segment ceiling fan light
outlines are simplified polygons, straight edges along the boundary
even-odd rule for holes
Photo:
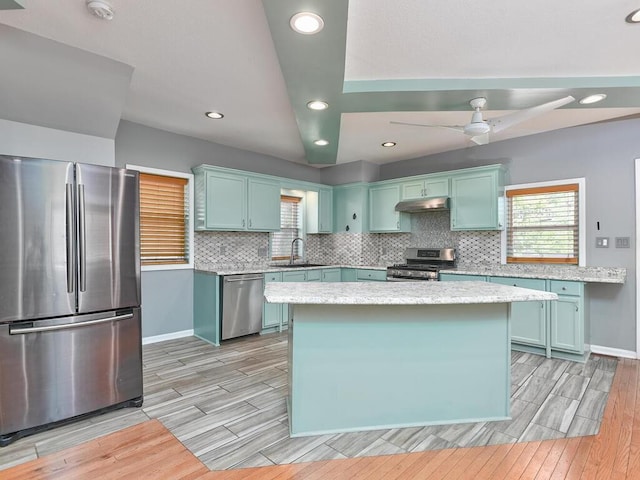
[[[591,104],[599,102],[605,99],[608,96],[605,94],[594,94],[583,98],[578,102],[581,104]]]
[[[114,16],[114,10],[112,5],[108,1],[104,0],[87,0],[86,5],[89,11],[95,16],[101,19],[106,20],[112,20]]]
[[[483,135],[490,132],[491,128],[490,125],[485,122],[473,122],[464,126],[464,133],[468,135],[474,136]]]

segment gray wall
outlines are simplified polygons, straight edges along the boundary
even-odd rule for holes
[[[193,269],[179,270],[151,271],[142,272],[142,334],[144,338],[193,329]]]
[[[374,182],[379,179],[380,169],[379,165],[364,161],[357,161],[344,164],[328,167],[322,169],[321,183],[332,185],[338,185],[359,182]]]
[[[636,285],[635,262],[635,201],[634,158],[640,158],[640,118],[578,127],[475,147],[384,165],[380,168],[380,180],[496,163],[505,164],[508,168],[508,184],[514,184],[582,177],[586,178],[587,265],[625,267],[627,271],[627,283],[622,286],[590,285],[591,305],[591,343],[597,345],[636,351],[635,294]],[[594,248],[596,236],[614,237],[625,236],[631,238],[631,249],[598,249]],[[596,229],[600,221],[600,232]]]

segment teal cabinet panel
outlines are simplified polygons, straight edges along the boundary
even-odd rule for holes
[[[559,296],[558,300],[552,303],[551,310],[551,348],[556,349],[579,353],[584,352],[584,346],[582,330],[581,309],[581,299],[577,297]]]
[[[369,190],[369,231],[381,233],[390,232],[410,232],[410,218],[407,213],[395,211],[395,206],[400,200],[401,185],[396,184],[371,187]]]
[[[246,229],[246,180],[243,176],[219,173],[205,172],[206,196],[206,215],[205,225],[206,229],[227,230],[242,230]]]
[[[480,168],[471,172],[453,175],[451,181],[451,230],[494,230],[502,228],[502,210],[501,206],[503,189],[503,171],[499,168],[493,167],[491,168]]]
[[[281,323],[283,315],[283,304],[276,304],[264,302],[263,305],[263,328],[279,327]],[[270,273],[264,274],[264,281],[265,285],[270,282],[282,282],[282,272],[272,272]]]
[[[322,270],[318,269],[314,269],[316,270],[306,270],[306,281],[321,281],[322,274]]]
[[[361,269],[356,269],[356,281],[386,281],[386,270]]]
[[[543,347],[547,345],[547,301],[531,301],[529,302],[513,302],[511,305],[511,338],[513,342]],[[541,279],[528,279],[505,277],[490,277],[489,281],[493,283],[537,290],[546,291],[546,281]]]
[[[212,274],[196,271],[194,274],[193,314],[194,318],[194,332],[195,336],[215,345],[220,345],[220,327],[219,304],[219,276]]]
[[[441,273],[440,272],[439,277],[440,281],[487,281],[487,277],[482,275],[453,274]]]
[[[584,286],[581,282],[570,281],[551,280],[549,290],[550,291],[559,295],[564,295],[583,296]]]
[[[357,280],[356,269],[352,268],[342,268],[341,271],[341,281],[344,282],[354,282]]]
[[[269,180],[253,179],[248,179],[248,216],[247,229],[255,231],[275,231],[280,230],[280,187],[279,183]]]
[[[325,269],[321,270],[321,278],[322,282],[341,282],[341,268],[336,268],[334,269]]]
[[[283,280],[285,282],[305,282],[307,278],[306,273],[303,269],[298,269],[300,270],[282,272]]]
[[[368,186],[360,184],[334,187],[334,232],[365,233],[368,228],[367,201],[368,203]]]
[[[431,197],[449,196],[450,190],[449,186],[450,178],[449,176],[431,176],[423,179],[410,181],[402,184],[402,190],[401,192],[402,200],[407,200]]]
[[[319,209],[318,216],[319,218],[318,233],[333,233],[333,194],[332,189],[326,188],[320,188],[318,193],[319,197],[318,208]]]

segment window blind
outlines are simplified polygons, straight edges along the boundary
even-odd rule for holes
[[[140,173],[140,229],[141,261],[142,265],[177,264],[188,263],[189,255],[187,238],[188,214],[189,210],[187,189],[188,179],[144,173]]]
[[[271,244],[272,260],[290,258],[291,252],[291,243],[295,238],[300,236],[300,203],[301,199],[297,197],[283,195],[281,198],[281,205],[280,212],[281,216],[280,223],[280,231],[272,233],[271,240]],[[294,249],[294,259],[301,257],[300,246],[300,242],[296,242]]]
[[[579,228],[578,183],[553,186],[508,190],[506,194],[507,198],[507,263],[558,263],[577,264],[579,251]]]

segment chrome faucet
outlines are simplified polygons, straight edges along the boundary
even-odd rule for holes
[[[304,242],[303,238],[297,237],[293,239],[292,243],[291,241],[291,246],[290,263],[288,264],[293,265],[294,263],[294,246],[296,242],[297,241]]]

